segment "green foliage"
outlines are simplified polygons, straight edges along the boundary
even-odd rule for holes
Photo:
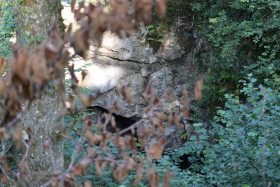
[[[233,186],[253,186],[270,185],[275,186],[280,183],[280,173],[279,168],[280,154],[280,129],[279,124],[280,118],[279,114],[280,110],[280,99],[279,78],[277,76],[269,81],[270,87],[265,87],[261,85],[257,86],[257,81],[250,73],[248,81],[241,81],[245,87],[241,91],[247,98],[244,104],[236,95],[225,94],[227,101],[225,105],[226,109],[217,111],[218,115],[214,117],[214,121],[210,130],[206,131],[200,123],[194,125],[197,135],[191,138],[194,141],[186,142],[185,147],[178,150],[178,155],[187,154],[192,156],[188,160],[193,163],[189,169],[192,171],[199,171],[205,176],[200,178],[204,185]],[[197,162],[198,157],[201,162]],[[192,174],[197,176],[197,172]]]
[[[266,86],[266,83],[262,81],[267,78],[271,79],[270,66],[279,73],[280,65],[279,61],[280,55],[279,31],[280,21],[280,2],[272,0],[263,1],[255,0],[232,0],[234,1],[212,0],[208,1],[194,0],[192,4],[197,27],[199,27],[200,33],[207,39],[209,46],[209,51],[204,57],[209,63],[210,73],[205,82],[206,86],[204,100],[213,110],[214,106],[223,106],[225,101],[223,96],[225,93],[238,94],[240,87],[238,80],[252,72],[258,80],[258,83]]]
[[[218,66],[213,66],[211,71],[206,75],[205,79],[205,83],[203,86],[203,97],[202,101],[199,102],[199,105],[202,106],[208,105],[210,112],[211,117],[215,114],[217,106],[218,107],[223,107],[225,102],[226,102],[226,98],[223,96],[227,93],[233,93],[239,96],[240,92],[239,88],[240,90],[241,85],[239,81],[242,77],[242,73],[236,73],[232,72],[228,69],[225,69],[217,65]]]
[[[279,40],[279,35],[278,30],[280,22],[279,11],[280,4],[278,1],[270,0],[260,2],[259,0],[242,1],[238,0],[231,1],[215,0],[217,1],[200,2],[202,7],[201,11],[205,10],[203,13],[203,18],[200,23],[206,37],[211,43],[211,47],[216,50],[217,54],[216,58],[226,60],[227,66],[232,67],[238,65],[242,65],[243,61],[236,60],[236,58],[245,60],[249,57],[250,58],[258,59],[258,57],[269,58],[274,59],[279,57],[279,48],[280,46],[277,40]]]
[[[163,42],[162,34],[159,32],[161,27],[161,25],[153,26],[155,25],[149,25],[148,27],[147,25],[148,32],[147,41],[152,41],[159,42],[159,43]]]
[[[172,1],[168,3],[167,9],[165,15],[162,19],[157,18],[156,8],[154,5],[153,10],[153,20],[151,24],[147,26],[148,32],[147,41],[152,41],[160,43],[164,42],[162,36],[169,31],[172,24],[174,24],[178,17],[182,17],[187,15],[190,14],[191,7],[186,1],[182,0],[175,0],[177,1]]]
[[[9,1],[4,0],[0,0],[0,57],[8,57],[11,55],[10,44],[10,40],[13,36],[13,34],[15,30],[13,14],[12,8]]]

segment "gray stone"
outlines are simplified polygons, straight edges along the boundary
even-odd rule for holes
[[[163,41],[158,51],[155,53],[146,40],[146,36],[148,32],[146,28],[142,27],[129,38],[121,39],[117,36],[109,32],[105,33],[103,39],[101,47],[92,46],[87,58],[87,62],[92,62],[92,64],[88,69],[87,77],[82,82],[79,78],[79,85],[83,87],[91,87],[96,90],[98,90],[102,93],[96,104],[104,108],[109,109],[113,102],[116,100],[120,108],[120,115],[128,118],[133,117],[142,117],[144,109],[148,104],[145,99],[145,90],[150,79],[153,83],[153,92],[160,97],[164,96],[165,90],[172,93],[172,98],[163,103],[158,109],[168,114],[173,111],[177,112],[182,120],[180,99],[184,89],[188,89],[190,98],[188,103],[193,103],[194,99],[193,86],[195,81],[199,79],[202,72],[196,62],[194,56],[201,48],[203,41],[196,31],[189,31],[185,29],[185,26],[182,21],[181,26],[172,26],[169,32],[163,35]],[[171,128],[167,129],[165,135],[168,147],[175,148],[181,147],[180,139],[180,135],[178,130]],[[129,106],[123,99],[119,91],[123,85],[128,85],[132,95],[132,102]],[[78,72],[77,76],[81,77]]]

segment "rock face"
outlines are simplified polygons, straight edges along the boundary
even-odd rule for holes
[[[177,24],[170,27],[170,31],[163,35],[163,41],[160,45],[160,48],[154,53],[152,44],[147,41],[148,30],[143,26],[129,38],[121,39],[117,36],[108,32],[104,35],[101,47],[91,46],[90,51],[86,60],[82,59],[78,60],[75,64],[76,69],[86,69],[87,74],[83,81],[81,73],[75,73],[79,81],[78,86],[85,88],[90,88],[96,91],[99,90],[101,95],[95,105],[107,109],[111,107],[112,103],[116,100],[120,109],[120,115],[127,118],[139,119],[143,114],[144,109],[148,104],[145,99],[146,88],[150,80],[152,80],[153,93],[161,98],[168,90],[173,96],[158,109],[168,114],[175,111],[180,114],[182,108],[180,101],[183,89],[189,90],[189,106],[191,114],[196,113],[197,109],[193,103],[195,103],[193,93],[195,80],[198,80],[205,71],[205,68],[199,66],[194,57],[196,53],[200,52],[204,40],[198,35],[194,29],[188,29],[188,21],[178,21]],[[167,141],[165,147],[178,148],[182,143],[179,131],[176,127],[166,129],[165,137]],[[129,85],[128,88],[131,91],[132,99],[130,106],[124,101],[119,91],[123,85]],[[192,127],[189,121],[185,120],[181,117],[182,121],[190,136]],[[65,18],[69,20],[69,14],[65,13]],[[64,12],[68,8],[64,6]]]
[[[197,110],[192,106],[193,100],[193,89],[194,81],[198,80],[203,72],[203,68],[199,67],[195,60],[194,55],[200,51],[203,40],[197,36],[195,30],[187,31],[182,23],[181,27],[173,26],[163,37],[164,42],[161,45],[158,51],[155,54],[146,39],[147,30],[143,27],[131,37],[125,39],[121,39],[110,33],[106,33],[103,39],[101,48],[93,47],[91,49],[87,61],[91,65],[87,67],[88,73],[82,82],[80,77],[79,85],[82,87],[92,88],[98,90],[102,93],[96,105],[108,109],[116,99],[120,108],[120,115],[128,118],[135,117],[141,117],[144,109],[147,105],[145,98],[145,90],[150,79],[153,83],[153,92],[160,97],[164,95],[165,91],[172,93],[172,98],[161,106],[160,110],[168,114],[173,111],[180,112],[180,100],[183,89],[188,89],[190,97],[189,101],[191,110]],[[175,128],[170,128],[166,130],[167,147],[178,148],[182,143],[180,139],[180,135]],[[132,95],[132,102],[130,106],[123,100],[119,90],[124,85],[128,85]]]
[[[120,114],[126,117],[141,117],[144,109],[147,104],[144,98],[147,84],[150,79],[153,83],[153,90],[160,98],[167,90],[173,94],[171,101],[165,104],[162,109],[167,112],[173,111],[175,107],[179,107],[179,99],[184,88],[189,90],[192,95],[193,81],[198,79],[200,74],[199,66],[195,63],[194,54],[199,51],[202,40],[196,36],[193,32],[178,32],[171,31],[164,36],[164,42],[158,51],[154,54],[152,49],[146,41],[145,36],[145,29],[126,39],[121,39],[110,33],[105,34],[101,48],[92,47],[87,62],[92,63],[87,68],[88,73],[86,77],[82,82],[80,78],[79,85],[82,87],[91,87],[102,93],[97,105],[107,108],[112,104],[114,100],[117,100],[121,110]],[[132,103],[129,108],[121,97],[119,91],[122,85],[126,85],[131,82],[129,88],[133,97]],[[80,77],[79,73],[77,76]]]

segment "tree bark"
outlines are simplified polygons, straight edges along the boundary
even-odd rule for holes
[[[15,24],[17,40],[17,44],[21,47],[26,46],[31,49],[37,46],[40,42],[46,38],[48,30],[53,23],[58,23],[63,33],[63,24],[61,14],[61,9],[63,8],[59,0],[23,0],[22,2],[18,0],[12,0],[12,4],[14,11]]]
[[[28,167],[29,165],[28,178],[28,182],[22,180],[22,186],[39,186],[50,180],[51,175],[56,171],[61,172],[63,169],[64,162],[63,155],[63,139],[61,136],[63,125],[63,118],[60,113],[62,107],[59,101],[59,96],[57,88],[51,87],[43,97],[32,102],[30,109],[23,117],[22,121],[24,129],[31,128],[34,135],[27,159]],[[20,47],[26,46],[31,51],[42,41],[46,38],[48,30],[53,23],[58,23],[58,25],[62,26],[61,11],[61,5],[60,0],[25,0],[21,1],[17,0],[12,0],[12,4],[14,9],[14,14],[17,39],[17,45]],[[43,146],[46,142],[50,142],[50,146],[46,149]]]

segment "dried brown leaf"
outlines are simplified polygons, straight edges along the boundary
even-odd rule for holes
[[[102,170],[100,166],[100,160],[99,162],[98,160],[94,162],[95,168],[99,176],[103,176]]]
[[[170,128],[171,124],[172,126],[174,122],[173,115],[171,112],[168,117],[168,125]]]
[[[163,187],[169,187],[170,183],[170,174],[168,170],[165,174],[164,179]]]
[[[6,65],[4,58],[1,58],[0,63],[0,76],[4,73],[5,63]]]
[[[54,58],[57,54],[57,50],[50,42],[46,44],[45,49],[45,57],[47,60],[48,61],[53,60]]]
[[[82,77],[82,80],[83,82],[85,78],[87,74],[88,73],[83,70],[81,73]]]
[[[118,114],[120,110],[118,104],[117,100],[114,100],[112,107],[110,110],[110,112],[114,112]]]
[[[155,106],[159,104],[160,102],[160,101],[159,97],[155,96],[153,100],[153,105]]]
[[[177,114],[175,112],[174,117],[174,122],[178,129],[183,129],[183,128],[180,122]]]
[[[130,148],[131,149],[135,148],[136,144],[136,143],[133,137],[129,135],[130,136],[126,136],[127,140],[128,140],[128,144]]]
[[[122,182],[126,179],[127,175],[126,165],[125,167],[125,165],[121,165],[115,170],[114,174],[114,178],[120,183]]]
[[[136,185],[142,180],[143,172],[143,165],[139,165],[138,167],[137,165],[136,173],[137,171],[136,177],[134,181],[134,185]]]
[[[124,99],[126,99],[126,87],[123,85],[120,90],[120,92]]]
[[[8,182],[8,177],[6,175],[2,174],[1,177],[1,183],[4,184],[8,184],[9,180]]]
[[[161,142],[157,142],[157,143],[152,144],[149,150],[149,151],[152,155],[154,159],[159,160],[161,158],[163,150],[163,146],[162,146]]]
[[[201,78],[196,82],[195,89],[195,96],[196,100],[201,100],[202,98],[203,83],[203,78]]]
[[[152,86],[152,81],[150,80],[147,87],[146,92],[146,97],[148,98],[146,98],[148,102],[152,99],[153,95]]]
[[[101,162],[101,168],[103,171],[106,167],[108,163],[109,162],[105,160]]]
[[[74,43],[74,47],[76,54],[77,54],[85,58],[87,54],[87,52],[89,48],[89,43],[88,39],[89,35],[88,31],[82,28],[78,29],[74,34],[75,41]]]
[[[1,127],[0,130],[0,138],[1,142],[7,139],[9,136],[7,129],[3,127]]]
[[[184,89],[183,92],[183,101],[182,102],[183,106],[186,106],[188,101],[188,94],[187,90]]]
[[[162,122],[161,121],[158,125],[159,128],[162,135],[163,134],[164,135],[165,134],[165,130],[164,126]]]
[[[150,168],[147,174],[148,178],[150,182],[150,186],[153,187],[158,187],[159,185],[159,177],[157,172],[154,172],[156,171],[152,168]]]
[[[144,137],[148,137],[150,133],[150,129],[147,127],[143,127],[143,129],[142,129]]]
[[[111,122],[112,127],[115,128],[116,128],[116,124],[115,117],[113,115],[110,120]]]
[[[125,151],[126,147],[126,143],[125,139],[121,138],[120,138],[118,143],[119,149],[120,147],[121,152]]]
[[[1,97],[5,89],[6,85],[5,81],[1,79],[0,80],[0,95]]]
[[[91,131],[87,129],[85,132],[85,136],[88,141],[90,145],[93,145],[100,142],[101,140],[102,142],[102,135],[94,135],[90,132]]]
[[[79,93],[79,98],[80,98],[84,107],[87,107],[91,105],[91,104],[90,100],[91,102],[90,97],[89,95],[85,93],[81,93],[80,95]]]
[[[163,114],[165,113],[159,112],[155,112],[156,117],[161,121],[163,121],[167,120],[167,115]]]
[[[32,136],[32,132],[33,132],[31,128],[29,126],[26,131],[26,132],[30,138]]]
[[[132,98],[131,92],[127,90],[126,93],[126,101],[128,104],[129,106],[131,104]]]
[[[88,180],[87,179],[84,183],[84,187],[92,187],[92,183]]]
[[[75,70],[74,66],[75,68],[74,63],[70,66],[68,66],[68,70],[71,77],[71,79],[74,83],[78,83],[78,80],[75,74]]]
[[[117,146],[119,145],[119,131],[118,129],[114,139],[114,145]]]
[[[164,17],[166,10],[166,0],[157,0],[156,11],[159,18],[162,19]]]
[[[13,141],[17,143],[21,142],[22,140],[22,128],[17,127],[17,129],[16,127],[13,131]]]
[[[72,170],[74,176],[80,175],[83,171],[87,168],[91,161],[90,159],[84,159],[82,160],[75,165]]]
[[[185,119],[188,119],[189,117],[189,109],[186,107],[184,107],[183,110],[183,115]]]

